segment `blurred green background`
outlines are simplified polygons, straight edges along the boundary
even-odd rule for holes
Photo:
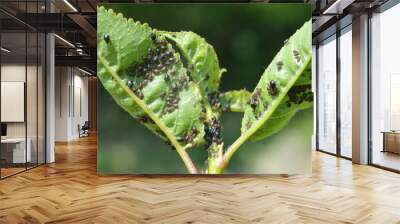
[[[223,76],[221,84],[221,91],[245,88],[252,92],[264,70],[282,46],[285,39],[289,37],[306,21],[311,18],[311,7],[307,4],[263,4],[259,3],[247,4],[136,4],[120,3],[118,4],[101,4],[136,20],[147,23],[152,27],[160,30],[175,31],[187,30],[195,32],[205,38],[215,49],[219,58],[220,66],[229,70]],[[177,174],[186,173],[186,169],[176,152],[132,118],[118,106],[104,89],[99,82],[98,89],[98,151],[97,156],[99,173],[139,174]],[[260,142],[253,143],[249,142],[243,145],[234,156],[225,173],[255,173],[259,174],[282,173],[306,173],[311,172],[311,138],[313,126],[313,110],[309,109],[298,113],[282,131]],[[230,145],[240,134],[240,130],[242,114],[234,113],[226,113],[222,115],[223,133],[225,146]],[[198,167],[204,167],[207,156],[207,151],[200,149],[196,149],[189,152]]]

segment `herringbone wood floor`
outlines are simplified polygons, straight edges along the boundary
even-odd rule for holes
[[[0,223],[172,223],[374,223],[400,223],[400,175],[371,167],[354,165],[348,161],[317,152],[313,154],[313,174],[309,176],[247,176],[225,177],[185,177],[163,176],[159,177],[143,176],[96,176],[96,143],[94,137],[67,144],[57,144],[57,163],[40,167],[7,179],[0,181]]]

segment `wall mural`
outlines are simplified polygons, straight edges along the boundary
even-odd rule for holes
[[[311,86],[311,8],[304,4],[106,4],[98,7],[98,51],[97,56],[99,84],[98,89],[98,173],[171,174],[175,173],[206,174],[241,173],[303,173],[310,172],[313,94]]]

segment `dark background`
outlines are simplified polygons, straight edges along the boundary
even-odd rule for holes
[[[291,36],[306,21],[311,18],[311,7],[306,4],[265,4],[257,3],[247,4],[237,3],[235,4],[103,4],[106,8],[110,8],[142,23],[146,22],[153,28],[170,31],[179,31],[183,30],[192,31],[205,38],[216,50],[221,67],[228,70],[223,76],[221,83],[221,91],[245,88],[252,92],[261,75],[272,59],[282,46],[285,39]],[[142,126],[116,105],[99,83],[98,106],[98,124],[99,128],[98,139],[98,169],[100,173],[185,173],[186,171],[178,155],[159,139]],[[256,143],[245,143],[232,159],[227,171],[234,173],[288,173],[305,172],[310,169],[310,158],[312,126],[312,109],[298,113],[287,127],[277,134],[263,141]],[[223,115],[224,135],[226,146],[232,143],[240,134],[241,119],[242,114],[227,113]],[[190,152],[197,164],[203,165],[208,154],[203,150],[197,149]]]

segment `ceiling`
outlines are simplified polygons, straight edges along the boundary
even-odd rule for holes
[[[8,42],[10,46],[16,49],[15,52],[25,53],[21,47],[25,44],[16,33],[23,31],[24,33],[27,28],[32,31],[47,32],[53,32],[59,35],[55,38],[56,52],[56,63],[59,65],[71,65],[82,66],[94,72],[96,69],[96,5],[99,3],[132,2],[183,2],[188,0],[82,0],[0,0],[0,19],[3,33],[11,33],[4,36],[5,39],[3,43]],[[313,36],[316,37],[320,35],[339,20],[349,14],[355,14],[359,11],[374,7],[381,4],[387,0],[281,0],[219,0],[219,2],[285,2],[308,3],[312,5],[313,15]],[[214,0],[196,0],[196,2],[217,2]],[[31,50],[28,46],[28,55]]]

